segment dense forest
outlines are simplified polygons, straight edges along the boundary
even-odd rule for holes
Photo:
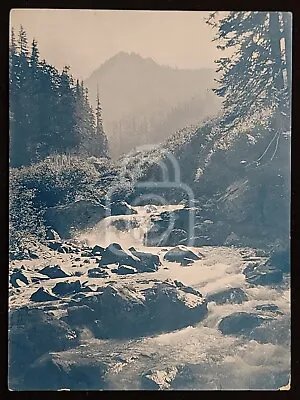
[[[33,40],[29,51],[26,33],[21,25],[17,39],[12,29],[10,45],[9,69],[10,89],[9,93],[10,99],[10,163],[12,167],[26,166],[41,160],[52,154],[72,154],[104,157],[108,157],[108,142],[102,126],[102,112],[98,93],[96,114],[89,103],[88,91],[82,82],[75,81],[70,72],[70,68],[66,65],[61,72],[44,60],[40,60],[37,41]]]

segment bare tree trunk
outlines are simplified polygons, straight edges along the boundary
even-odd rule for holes
[[[280,41],[282,36],[280,29],[279,12],[269,12],[270,19],[269,26],[270,33],[271,49],[271,56],[274,63],[274,67],[273,72],[276,77],[276,86],[279,90],[284,88],[283,69],[283,63],[282,61]]]

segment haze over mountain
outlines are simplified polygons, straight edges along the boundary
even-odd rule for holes
[[[166,66],[159,65],[150,58],[143,58],[135,53],[120,52],[100,66],[85,82],[89,90],[90,98],[94,103],[98,85],[103,112],[103,124],[110,143],[111,155],[115,157],[127,152],[139,145],[159,143],[176,131],[188,125],[200,123],[204,119],[216,114],[220,108],[221,101],[210,89],[215,86],[214,81],[215,73],[213,69],[205,68],[194,70],[182,70]]]

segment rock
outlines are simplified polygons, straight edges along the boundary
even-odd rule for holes
[[[104,269],[97,267],[88,270],[88,277],[91,278],[106,278],[110,275]]]
[[[32,362],[42,355],[51,351],[61,351],[69,348],[78,345],[78,338],[76,334],[68,325],[49,313],[39,309],[26,307],[22,307],[9,313],[9,332],[8,339],[9,350],[8,354],[9,358],[9,381],[24,373]]]
[[[164,245],[171,246],[175,246],[181,243],[184,244],[186,244],[188,236],[187,232],[185,230],[181,229],[172,229],[172,230],[167,238],[164,242]]]
[[[153,287],[144,290],[145,299],[151,316],[148,323],[148,329],[153,332],[158,332],[169,331],[182,328],[196,323],[202,320],[207,315],[207,302],[201,295],[197,294],[187,293],[184,287],[177,288],[173,283],[165,282],[155,282]]]
[[[145,209],[147,213],[152,213],[157,211],[157,207],[154,205],[148,205],[144,207],[146,208]]]
[[[231,232],[229,236],[228,236],[224,242],[224,246],[237,246],[237,247],[241,245],[241,240],[239,236],[233,232]]]
[[[136,268],[137,268],[139,272],[148,272],[156,271],[161,264],[161,262],[159,256],[151,253],[144,252],[138,251],[133,247],[132,247],[128,249],[132,254],[140,260],[140,263],[137,263]]]
[[[54,229],[50,228],[48,228],[46,232],[46,240],[49,240],[60,241],[61,239],[59,235]]]
[[[128,215],[137,214],[137,211],[132,208],[129,204],[124,201],[114,201],[110,206],[110,213],[112,216],[119,215]]]
[[[243,270],[243,274],[244,274],[248,283],[256,285],[270,285],[280,283],[283,279],[283,275],[282,271],[276,268],[271,266],[266,262],[265,263],[261,262],[263,263],[250,264]]]
[[[134,274],[138,272],[136,268],[129,266],[124,265],[120,265],[117,269],[113,269],[112,272],[114,272],[120,275]]]
[[[68,387],[72,390],[100,390],[104,388],[104,378],[105,374],[108,370],[109,365],[109,361],[103,362],[102,359],[98,360],[87,356],[83,357],[77,356],[81,349],[77,347],[72,354],[72,350],[61,352],[53,352],[43,355],[30,366],[25,373],[22,382],[21,390],[50,390],[57,391]]]
[[[229,288],[229,289],[212,294],[206,297],[207,301],[210,302],[214,302],[217,304],[223,304],[228,303],[235,304],[233,303],[239,304],[243,303],[243,302],[248,300],[246,293],[240,288]]]
[[[279,269],[283,272],[285,273],[289,273],[290,271],[290,251],[286,250],[277,250],[272,253],[269,261],[271,265]]]
[[[46,289],[42,287],[39,288],[39,289],[30,296],[30,300],[35,302],[39,302],[52,301],[59,300],[58,297],[54,296]]]
[[[73,260],[77,262],[80,261],[81,261],[81,257],[77,257]]]
[[[89,259],[85,259],[83,262],[87,264],[88,262],[90,265],[90,260]]]
[[[258,315],[253,313],[241,312],[236,312],[225,317],[219,322],[218,328],[222,333],[226,335],[244,334],[249,334],[249,332],[263,323],[265,319]]]
[[[186,293],[188,293],[193,294],[197,296],[202,297],[202,294],[200,292],[193,288],[185,285],[183,283],[176,280],[174,280],[174,284],[179,288]]]
[[[182,266],[189,266],[193,264],[194,262],[194,260],[189,258],[183,258],[180,264]]]
[[[52,279],[53,279],[69,277],[71,276],[64,271],[63,271],[59,265],[52,265],[45,267],[41,270],[39,270],[39,274],[40,273],[47,276]]]
[[[164,390],[169,389],[172,382],[176,376],[177,372],[177,368],[175,367],[169,367],[171,368],[166,368],[166,370],[157,370],[153,371],[151,370],[146,373],[142,375],[142,385],[143,389],[150,390]]]
[[[19,280],[28,286],[29,282],[27,278],[24,274],[24,273],[19,270],[14,272],[13,272],[10,277],[10,283],[11,283],[13,287],[17,288],[20,287],[20,286],[17,281],[18,280]]]
[[[279,315],[284,315],[280,310],[279,312],[279,308],[277,305],[273,304],[263,304],[255,306],[255,309],[264,313]]]
[[[80,299],[80,305],[86,305],[95,311],[97,315],[98,322],[91,328],[95,336],[99,338],[123,338],[138,337],[144,335],[163,332],[167,332],[187,326],[192,325],[202,320],[207,315],[207,304],[199,292],[187,293],[193,291],[186,287],[178,287],[173,283],[156,281],[152,283],[148,281],[144,289],[135,289],[127,285],[110,285],[97,289],[97,293]]]
[[[104,265],[113,264],[123,264],[128,265],[133,267],[137,267],[140,262],[140,259],[134,255],[129,251],[127,251],[123,250],[121,246],[117,243],[111,243],[104,251],[102,257],[99,264],[100,266]]]
[[[83,291],[84,288],[82,286],[79,280],[75,280],[77,281],[67,282],[69,281],[63,282],[59,282],[53,287],[52,292],[56,294],[57,295],[63,296],[68,294],[77,293]]]
[[[35,253],[29,250],[29,257],[32,259],[38,259],[39,258],[38,254]]]
[[[77,229],[85,229],[93,226],[107,215],[107,211],[105,206],[88,200],[79,200],[66,205],[51,207],[47,209],[44,217],[46,222],[54,228],[62,238],[71,238],[75,225]]]
[[[102,255],[105,249],[102,247],[98,245],[95,245],[92,249],[91,251],[93,255]]]
[[[91,251],[84,251],[82,252],[81,253],[81,257],[93,257],[94,255],[95,254]]]
[[[192,251],[187,248],[187,247],[181,245],[176,247],[175,247],[167,252],[164,256],[164,259],[168,261],[175,262],[180,262],[185,258],[191,259],[194,260],[200,260],[201,258]]]
[[[61,248],[61,246],[63,242],[61,241],[49,241],[47,244],[49,248],[56,251],[60,248]]]
[[[67,311],[68,313],[66,321],[71,325],[80,326],[84,325],[88,326],[94,322],[97,318],[97,316],[94,310],[93,310],[89,307],[85,305],[81,305],[83,306],[77,306],[69,307]]]

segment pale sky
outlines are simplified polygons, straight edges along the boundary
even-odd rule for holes
[[[214,67],[213,61],[221,55],[212,39],[214,34],[211,28],[203,20],[209,13],[202,11],[143,11],[87,10],[23,9],[13,9],[10,16],[12,25],[17,33],[21,24],[27,32],[29,43],[34,37],[38,42],[41,59],[45,59],[49,63],[60,69],[65,65],[70,65],[73,76],[80,79],[88,78],[90,74],[108,59],[121,51],[138,53],[143,57],[150,57],[159,64],[191,69],[205,67]]]

